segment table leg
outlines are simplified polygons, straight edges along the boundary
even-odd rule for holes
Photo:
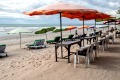
[[[90,39],[87,39],[87,45],[89,40]]]
[[[90,43],[91,45],[91,40],[93,39],[90,39]]]
[[[68,63],[70,63],[70,47],[72,46],[68,46]]]
[[[81,42],[78,43],[79,47],[81,47]]]
[[[57,63],[57,46],[55,46],[55,59]]]

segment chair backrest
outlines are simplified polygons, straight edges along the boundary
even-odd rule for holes
[[[90,34],[89,35],[89,36],[93,36],[95,34],[92,33]]]
[[[103,38],[98,41],[100,41],[99,45],[103,45],[105,41],[105,38]]]
[[[95,32],[95,35],[98,35],[99,33],[100,32]]]
[[[0,45],[0,53],[4,53],[6,46],[7,45]]]
[[[87,34],[83,34],[83,35],[80,36],[82,37],[86,37]]]
[[[35,40],[34,45],[35,46],[44,45],[44,43],[45,39],[41,39],[39,40]]]
[[[99,46],[99,43],[101,42],[98,41],[94,42],[95,47],[96,46]]]
[[[90,50],[90,46],[92,45],[88,45],[84,46],[77,50],[77,55],[79,52],[80,51],[85,52],[87,55],[88,57]]]
[[[60,36],[58,36],[54,38],[54,40],[55,42],[59,42],[60,40]]]
[[[72,34],[68,36],[68,39],[72,39],[74,35],[73,36]]]

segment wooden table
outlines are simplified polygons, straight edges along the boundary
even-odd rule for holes
[[[57,61],[57,57],[58,59],[57,54],[57,49],[61,46],[65,47],[66,48],[68,52],[68,57],[67,55],[68,59],[67,57],[68,61],[69,64],[70,62],[70,47],[75,44],[76,44],[80,45],[78,46],[81,47],[81,40],[76,40],[78,41],[70,41],[62,42],[62,44],[60,43],[55,44],[55,53],[56,63]]]
[[[90,45],[93,38],[93,43],[96,39],[96,36],[91,36],[89,37],[82,37],[80,38],[81,40],[86,39],[87,41],[87,45],[89,41]]]

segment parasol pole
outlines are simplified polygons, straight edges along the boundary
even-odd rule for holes
[[[47,33],[45,31],[46,40],[48,40],[47,37]]]
[[[84,15],[83,17],[83,36],[84,34]],[[84,35],[83,37],[83,47],[84,45]]]
[[[70,29],[70,33],[71,35],[71,31]]]
[[[116,16],[115,18],[115,28],[116,26]]]
[[[108,32],[109,30],[109,18],[108,20]]]
[[[94,34],[96,31],[96,18],[95,21],[95,27]]]
[[[62,45],[62,16],[61,18],[62,14],[61,16],[62,13],[60,11],[60,25],[61,37],[61,45]],[[61,47],[61,57],[63,57],[63,51],[62,46]]]

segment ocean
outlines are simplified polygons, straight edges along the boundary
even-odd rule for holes
[[[9,36],[14,35],[16,34],[7,34],[8,32],[19,27],[24,27],[26,29],[30,30],[34,32],[37,30],[44,28],[50,27],[54,27],[59,28],[59,25],[55,24],[0,24],[0,36],[7,36],[11,35]],[[100,24],[95,27],[97,27],[108,26],[106,25]],[[70,25],[66,24],[65,24],[64,23],[63,28],[66,28]],[[82,25],[78,24],[73,24],[75,26],[77,26],[78,27],[83,25],[81,24]],[[86,24],[89,26],[94,26],[94,24]],[[114,25],[110,25],[113,26],[114,28]]]

